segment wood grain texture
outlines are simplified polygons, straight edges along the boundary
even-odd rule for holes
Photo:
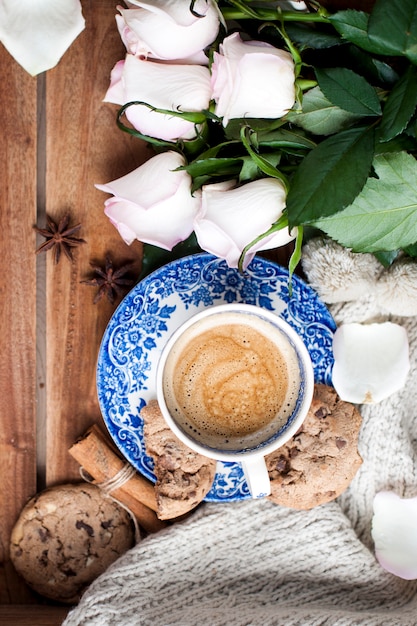
[[[36,290],[35,235],[32,227],[36,220],[36,80],[25,73],[11,58],[5,50],[0,48],[0,117],[1,156],[0,179],[0,233],[1,241],[0,302],[0,500],[0,603],[30,601],[30,595],[18,580],[9,561],[9,533],[25,502],[36,491],[36,448],[35,444],[36,424],[35,389],[36,359]]]
[[[68,454],[68,449],[93,421],[101,421],[95,386],[95,369],[99,345],[107,323],[115,307],[104,300],[94,305],[94,289],[79,282],[89,275],[91,261],[103,265],[106,252],[110,251],[115,265],[127,260],[135,261],[137,275],[139,271],[141,245],[126,246],[103,213],[103,205],[107,195],[95,189],[94,184],[107,182],[132,170],[150,156],[143,143],[119,130],[115,123],[117,107],[102,102],[109,83],[110,72],[115,63],[124,57],[125,51],[115,26],[113,2],[107,0],[99,3],[83,2],[86,29],[79,37],[56,68],[47,73],[46,92],[46,210],[52,217],[59,217],[69,210],[75,223],[82,222],[80,234],[88,243],[77,248],[73,265],[64,258],[55,266],[52,257],[47,259],[46,284],[47,313],[46,386],[47,485],[78,477],[78,466]]]
[[[94,306],[95,289],[79,282],[91,275],[90,263],[103,264],[108,250],[116,266],[128,260],[134,260],[134,270],[139,274],[141,254],[140,243],[127,247],[102,211],[107,195],[95,189],[94,184],[107,182],[130,171],[150,157],[151,151],[141,142],[121,132],[115,124],[117,107],[102,102],[114,63],[123,58],[125,51],[115,25],[116,2],[84,0],[82,4],[86,27],[55,68],[36,78],[29,76],[0,44],[0,144],[1,148],[0,203],[1,270],[0,275],[0,502],[0,605],[40,602],[17,576],[8,558],[10,532],[26,501],[43,487],[79,479],[78,465],[67,450],[92,422],[103,423],[96,396],[95,373],[98,350],[105,327],[116,306],[104,300]],[[76,250],[73,265],[65,257],[55,266],[51,252],[36,257],[35,248],[44,240],[33,231],[33,225],[44,226],[46,213],[57,219],[69,211],[74,223],[82,222],[80,235],[88,242]],[[2,605],[0,612],[0,623],[59,624],[58,618],[20,610],[20,621]]]
[[[60,626],[68,613],[69,609],[65,607],[51,606],[38,606],[16,605],[14,606],[10,605],[8,606],[0,606],[0,626]]]

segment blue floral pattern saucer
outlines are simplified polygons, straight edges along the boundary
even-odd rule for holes
[[[182,258],[172,262],[152,273],[134,287],[116,309],[105,331],[99,351],[97,371],[97,388],[100,407],[109,433],[124,456],[137,470],[150,480],[155,481],[152,459],[146,455],[141,410],[146,403],[155,398],[155,375],[160,353],[170,335],[185,321],[199,310],[224,303],[244,302],[268,309],[285,319],[303,339],[309,351],[313,364],[316,382],[331,384],[331,373],[333,364],[332,339],[336,326],[329,312],[312,288],[295,275],[292,279],[292,294],[289,293],[288,270],[260,257],[256,257],[243,274],[216,257],[203,253]],[[212,488],[206,497],[206,501],[233,501],[251,498],[240,464],[218,462],[216,475]]]

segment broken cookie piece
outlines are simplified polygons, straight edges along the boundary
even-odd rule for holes
[[[204,498],[211,488],[216,473],[216,461],[196,453],[180,441],[167,425],[160,411],[157,401],[153,400],[146,405],[141,411],[141,415],[144,421],[144,430],[146,453],[154,459],[154,471],[156,478],[155,491],[158,508],[157,514],[160,520],[172,519],[181,516],[195,508]]]
[[[271,481],[271,494],[269,498],[275,503],[295,509],[309,509],[334,499],[346,489],[354,477],[362,462],[357,447],[362,418],[353,404],[341,400],[333,388],[322,384],[316,384],[310,410],[300,430],[283,446],[265,457]]]

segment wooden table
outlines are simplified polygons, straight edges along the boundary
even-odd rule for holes
[[[37,77],[29,76],[0,44],[0,114],[1,120],[0,219],[1,255],[0,290],[1,303],[0,366],[0,624],[60,624],[67,609],[44,606],[33,607],[40,602],[17,576],[9,559],[9,539],[11,530],[22,508],[31,496],[46,487],[80,479],[78,466],[67,450],[92,423],[101,421],[95,386],[95,366],[102,334],[115,307],[106,300],[93,304],[95,289],[80,282],[91,275],[91,261],[103,265],[106,252],[110,251],[116,265],[133,259],[136,275],[140,270],[141,247],[138,242],[130,247],[125,244],[103,213],[103,202],[108,196],[95,189],[94,184],[107,182],[134,169],[152,154],[144,144],[122,132],[116,126],[116,107],[102,102],[114,63],[124,57],[125,52],[115,25],[116,3],[112,0],[82,1],[86,27],[55,68]],[[52,253],[35,255],[36,248],[43,240],[34,230],[33,225],[44,227],[46,213],[56,220],[67,212],[71,213],[71,224],[82,223],[79,235],[87,243],[76,248],[72,265],[65,256],[55,265]]]
[[[0,44],[0,115],[1,121],[0,218],[1,255],[0,290],[1,303],[0,314],[0,625],[60,625],[69,608],[53,606],[35,596],[17,575],[9,559],[9,540],[11,531],[23,507],[29,498],[46,487],[80,480],[79,467],[67,450],[93,423],[102,424],[95,383],[96,360],[102,335],[117,304],[102,300],[94,304],[95,289],[80,282],[91,275],[90,262],[104,266],[106,253],[110,251],[116,266],[131,259],[134,273],[139,276],[142,250],[138,241],[128,248],[103,213],[103,203],[108,196],[94,188],[94,184],[108,182],[131,171],[154,154],[144,143],[120,131],[115,124],[117,107],[102,102],[113,65],[126,54],[115,25],[116,3],[112,0],[82,0],[86,27],[55,68],[35,78],[28,75]],[[69,211],[72,224],[83,224],[78,235],[87,241],[75,249],[73,264],[65,256],[55,265],[52,253],[36,255],[34,250],[45,240],[35,233],[33,226],[45,227],[46,214],[57,220]],[[288,252],[278,251],[271,257],[284,264],[288,261]]]

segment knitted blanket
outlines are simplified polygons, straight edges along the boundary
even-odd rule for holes
[[[64,626],[194,626],[202,624],[213,626],[317,626],[322,625],[417,626],[417,581],[405,581],[386,572],[375,559],[371,530],[373,497],[380,490],[391,490],[403,497],[417,496],[417,267],[401,260],[387,271],[370,255],[355,255],[326,240],[314,240],[304,247],[303,267],[308,280],[328,305],[337,323],[390,320],[405,327],[409,337],[411,369],[406,386],[380,404],[359,406],[363,419],[359,445],[363,464],[348,489],[336,500],[308,511],[299,511],[278,506],[266,500],[231,503],[205,503],[187,519],[143,540],[118,560],[92,584],[64,622]]]

